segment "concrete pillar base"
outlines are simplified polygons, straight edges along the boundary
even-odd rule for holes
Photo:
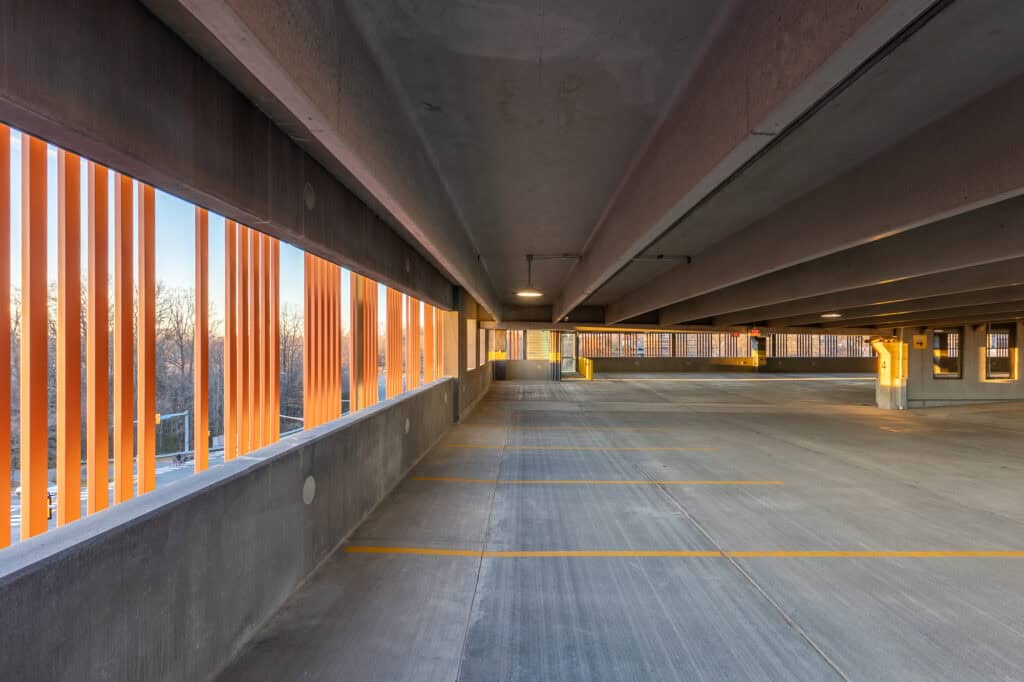
[[[878,355],[878,371],[876,383],[876,404],[878,408],[890,410],[902,410],[908,408],[907,392],[908,360],[907,344],[897,339],[888,339],[876,338],[871,341],[873,348]]]

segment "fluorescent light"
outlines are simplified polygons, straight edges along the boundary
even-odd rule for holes
[[[821,314],[821,318],[826,318],[833,319],[842,317],[841,313],[833,312],[829,312],[831,313],[825,313]]]
[[[544,295],[543,293],[532,286],[532,270],[533,254],[526,254],[528,269],[527,287],[523,289],[516,291],[516,296],[523,298],[538,298]]]

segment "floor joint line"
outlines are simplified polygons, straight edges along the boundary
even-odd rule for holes
[[[479,594],[480,580],[485,553],[490,537],[491,524],[498,487],[496,482],[493,487],[488,509],[488,513],[484,528],[480,554],[478,559],[476,577],[474,584],[473,592],[466,618],[456,676],[456,680],[461,679],[463,665],[465,663],[470,629],[473,615]],[[504,444],[499,452],[497,465],[496,478],[500,478],[503,460],[511,435],[511,422],[513,418],[513,410],[509,407],[508,416],[508,423],[505,428]]]
[[[707,540],[736,571],[750,584],[783,619],[825,662],[844,682],[851,682],[850,678],[841,669],[810,636],[766,591],[739,563],[735,558],[726,552],[723,548],[678,499],[671,495],[666,487],[656,483],[654,487],[676,507],[683,515]],[[651,478],[634,460],[631,465],[642,475]]]

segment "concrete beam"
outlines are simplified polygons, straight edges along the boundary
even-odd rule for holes
[[[1012,259],[1000,262],[904,280],[806,298],[775,305],[745,310],[714,317],[712,321],[715,326],[729,326],[755,323],[765,325],[768,320],[781,319],[879,304],[883,302],[907,301],[932,296],[943,296],[1024,284],[1024,259]]]
[[[535,306],[506,304],[502,308],[502,321],[511,323],[520,322],[536,322],[551,323],[551,306],[547,305]],[[604,309],[600,306],[579,306],[559,322],[602,324],[604,320]]]
[[[858,321],[865,327],[874,326],[888,328],[915,327],[936,327],[1008,321],[1024,317],[1024,299],[983,306],[969,306],[937,310],[923,311],[902,316],[895,319],[887,318],[864,319]],[[830,329],[827,324],[823,329]]]
[[[1024,198],[1015,198],[868,244],[799,265],[695,298],[662,311],[661,323],[667,325],[719,316],[730,312],[777,304],[832,292],[883,284],[887,282],[1024,257],[1024,231],[1019,227],[1024,221]]]
[[[861,307],[840,310],[844,324],[861,324],[864,319],[896,319],[914,313],[964,307],[1010,302],[1024,299],[1024,284],[1008,287],[944,296],[932,296],[924,298],[889,302]],[[830,320],[821,318],[820,313],[804,316],[774,319],[767,322],[767,326],[798,326],[823,323],[827,326]]]
[[[262,1],[143,0],[147,6],[276,120],[281,122],[301,146],[401,232],[420,245],[427,255],[492,313],[501,313],[492,286],[435,164],[400,98],[347,6],[334,0]]]
[[[766,0],[754,3],[737,3],[733,14],[709,48],[701,64],[630,171],[590,237],[583,259],[573,271],[553,309],[553,321],[563,318],[769,144],[773,138],[795,122],[934,3],[930,0],[873,0],[855,3],[810,3],[791,0]],[[625,313],[614,321],[635,316]]]
[[[659,276],[606,309],[610,323],[660,307],[666,323],[684,321],[690,299],[761,276],[1012,197],[1024,192],[1024,170],[1017,151],[1024,143],[1024,129],[1017,123],[1024,115],[1024,77],[1019,77],[925,128],[853,170],[728,237],[684,265]]]
[[[266,116],[147,10],[132,0],[104,0],[94,3],[69,3],[58,0],[12,0],[0,6],[0,120],[192,202],[445,308],[453,307],[451,282],[323,167],[303,151]]]

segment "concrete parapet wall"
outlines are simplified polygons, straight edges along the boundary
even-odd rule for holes
[[[970,324],[959,327],[962,334],[962,357],[961,376],[956,378],[940,378],[933,375],[932,329],[909,328],[901,330],[903,343],[907,345],[909,357],[907,387],[908,402],[910,407],[929,407],[947,405],[958,405],[982,402],[1024,399],[1024,381],[1020,376],[1019,363],[1020,341],[1024,336],[1024,322],[1018,321],[1016,325],[1016,342],[1012,348],[1014,370],[1010,378],[989,379],[986,375],[986,346],[987,326],[983,324]],[[913,337],[918,334],[925,336],[926,347],[915,349],[913,345]],[[946,329],[956,329],[958,325],[946,325]]]
[[[764,373],[876,373],[878,361],[876,357],[846,358],[799,357],[801,358],[768,358],[759,371]]]
[[[461,393],[459,403],[459,419],[467,415],[490,388],[493,373],[492,362],[488,361],[482,366],[467,371],[461,379],[462,385],[460,389]]]
[[[873,373],[876,369],[877,360],[872,358],[769,358],[764,366],[758,368],[753,358],[671,358],[647,357],[645,358],[593,358],[595,375],[605,372],[617,373],[630,372],[725,372],[810,373]]]
[[[533,380],[542,381],[551,379],[551,363],[546,360],[510,360],[505,362],[506,372],[505,378],[509,380]]]
[[[625,358],[593,357],[595,375],[608,372],[614,373],[631,372],[749,372],[755,371],[756,361],[751,358],[663,358],[659,357]]]
[[[455,379],[442,379],[357,413],[288,437],[275,444],[25,542],[0,551],[0,680],[202,680],[212,678],[309,574],[340,544],[452,424]],[[489,377],[489,366],[478,371]]]

